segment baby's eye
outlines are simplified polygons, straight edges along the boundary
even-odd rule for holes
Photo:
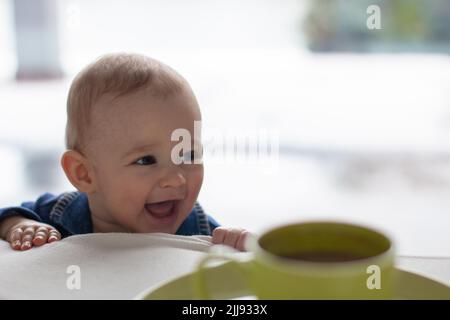
[[[150,156],[145,156],[137,160],[135,163],[136,164],[144,166],[151,165],[156,163],[156,160],[154,156],[148,155]]]

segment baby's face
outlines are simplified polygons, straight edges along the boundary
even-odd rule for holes
[[[95,124],[91,127],[92,139],[88,143],[88,157],[94,167],[96,191],[89,195],[95,228],[95,217],[116,228],[113,229],[129,232],[155,232],[174,233],[189,214],[195,203],[203,181],[203,165],[183,163],[176,166],[171,158],[172,148],[180,142],[171,140],[171,133],[178,128],[188,129],[191,136],[191,150],[183,150],[187,157],[191,157],[191,151],[198,150],[201,143],[199,133],[194,137],[194,121],[201,121],[201,115],[195,98],[189,90],[164,99],[155,99],[147,89],[133,94],[113,99],[104,96],[96,105],[92,116]]]

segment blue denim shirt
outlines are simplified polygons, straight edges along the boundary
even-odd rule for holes
[[[68,192],[57,196],[47,193],[41,196],[34,202],[26,202],[19,206],[0,209],[0,221],[8,216],[18,215],[51,225],[57,229],[61,234],[63,238],[71,235],[93,233],[93,228],[90,211],[86,194],[79,192]],[[220,225],[212,218],[206,215],[197,201],[191,212],[176,232],[177,235],[212,235],[212,231]]]

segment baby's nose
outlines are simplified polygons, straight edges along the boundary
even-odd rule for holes
[[[185,184],[186,184],[186,180],[184,176],[181,172],[172,172],[164,176],[160,181],[160,186],[161,188],[174,187],[179,187]]]

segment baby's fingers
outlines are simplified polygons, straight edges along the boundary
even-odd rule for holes
[[[227,230],[226,228],[222,227],[218,227],[213,230],[212,239],[212,243],[215,244],[223,244],[228,231]]]
[[[246,251],[246,246],[245,248],[246,242],[246,240],[250,235],[249,231],[243,230],[240,234],[236,244],[236,249],[240,251]]]
[[[44,227],[45,226],[41,226],[39,227],[38,227],[34,235],[33,241],[33,245],[37,246],[41,246],[46,243],[47,243],[49,231],[48,228]]]
[[[61,236],[59,232],[55,229],[51,228],[49,232],[48,240],[48,244],[49,243],[60,240],[61,238]]]
[[[236,228],[232,228],[218,227],[213,231],[212,244],[222,244],[230,246],[240,251],[244,251],[246,250],[245,246],[246,240],[250,233],[244,229]]]
[[[235,248],[240,235],[243,230],[244,229],[233,228],[217,227],[213,232],[213,238],[212,240],[213,244],[223,244]]]
[[[224,244],[234,248],[236,248],[236,245],[240,235],[240,230],[231,228],[227,233],[225,236],[223,243]]]
[[[32,241],[34,237],[35,231],[34,227],[28,227],[23,231],[21,242],[22,242],[21,246],[21,250],[27,250],[31,248],[32,246]]]
[[[15,250],[20,250],[22,242],[21,241],[23,233],[23,230],[20,228],[15,228],[11,233],[9,240],[10,243],[12,248]]]

